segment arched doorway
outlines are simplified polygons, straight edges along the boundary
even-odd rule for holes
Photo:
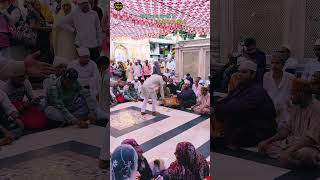
[[[116,61],[126,61],[127,58],[128,60],[128,51],[126,47],[122,45],[117,45],[115,49],[114,56]]]

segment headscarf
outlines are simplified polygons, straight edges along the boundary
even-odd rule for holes
[[[129,145],[124,144],[117,147],[112,154],[111,161],[111,166],[112,180],[124,180],[128,179],[132,177],[133,173],[137,171],[138,164],[138,159],[137,154],[133,147]]]
[[[68,4],[72,5],[72,4],[70,0],[62,0],[61,2],[61,6]]]
[[[135,139],[126,139],[120,144],[124,144],[131,145],[135,150],[138,154],[143,154],[143,151],[141,147],[136,141]]]
[[[189,142],[181,142],[177,144],[176,149],[175,156],[176,154],[176,161],[172,163],[168,169],[168,172],[170,179],[181,180],[193,180],[203,178],[209,175],[209,167],[207,162],[205,158],[201,154],[197,153],[195,147]]]

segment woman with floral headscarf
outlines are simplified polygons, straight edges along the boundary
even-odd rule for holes
[[[209,176],[209,166],[204,156],[198,153],[193,145],[189,142],[181,142],[177,144],[175,155],[176,155],[176,161],[172,163],[168,169],[169,180],[202,180],[208,176]]]
[[[138,156],[135,150],[132,146],[124,144],[125,145],[121,145],[115,149],[112,155],[111,160],[111,180],[135,180],[136,178],[137,172],[137,168]]]
[[[130,145],[134,148],[138,155],[138,170],[140,174],[141,175],[140,180],[150,180],[152,177],[152,171],[149,165],[147,160],[143,155],[143,151],[139,144],[133,139],[126,139],[120,144],[126,144]]]

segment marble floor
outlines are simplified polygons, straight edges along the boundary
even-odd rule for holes
[[[104,180],[109,179],[109,170],[101,170],[98,166],[98,160],[103,140],[106,131],[105,127],[92,125],[87,129],[80,129],[74,126],[63,128],[58,128],[35,133],[24,136],[16,141],[11,145],[0,147],[0,180]]]
[[[211,152],[212,162],[212,168],[211,168],[214,179],[229,180],[292,180],[320,180],[320,169],[288,169],[283,167],[278,161],[261,156],[257,151],[257,147],[253,147],[234,151],[223,149],[213,149],[214,152]]]
[[[111,143],[110,151],[112,152],[124,139],[133,138],[141,145],[144,152],[144,156],[148,159],[149,163],[156,159],[163,159],[167,168],[175,159],[175,155],[174,155],[176,144],[183,141],[188,141],[192,143],[198,151],[205,155],[208,161],[210,161],[210,118],[184,111],[177,110],[160,106],[157,106],[157,111],[161,114],[157,116],[152,116],[150,111],[152,106],[148,104],[147,111],[147,115],[141,116],[140,112],[141,102],[134,102],[130,103],[119,104],[111,109],[110,126],[111,124],[110,139]]]

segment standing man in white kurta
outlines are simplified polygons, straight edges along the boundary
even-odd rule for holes
[[[165,76],[161,76],[156,74],[154,74],[145,81],[142,86],[141,90],[141,94],[144,98],[143,104],[141,110],[141,114],[143,115],[147,114],[145,112],[149,98],[153,99],[152,100],[152,115],[157,115],[156,109],[157,99],[157,94],[156,92],[159,87],[160,89],[161,98],[164,98],[164,91],[163,87],[165,82]]]
[[[78,0],[78,5],[69,15],[65,16],[57,23],[57,27],[59,27],[76,34],[75,40],[74,44],[78,47],[84,47],[89,49],[90,53],[90,57],[93,61],[97,62],[97,60],[100,56],[100,47],[102,40],[102,30],[99,19],[98,14],[94,11],[90,9],[89,2],[88,0]]]

